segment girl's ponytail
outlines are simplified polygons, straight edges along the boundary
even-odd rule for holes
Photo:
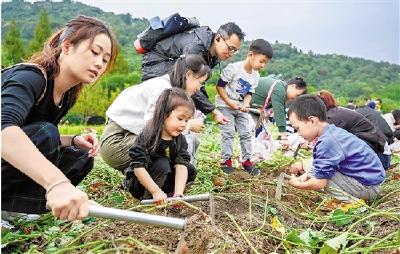
[[[172,87],[176,87],[181,88],[185,90],[186,88],[186,75],[189,70],[192,71],[195,76],[200,77],[205,75],[209,78],[211,74],[211,69],[206,63],[204,59],[199,55],[181,55],[177,60],[172,68],[169,74]]]

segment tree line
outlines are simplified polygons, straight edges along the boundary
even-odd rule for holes
[[[20,0],[14,0],[10,2],[2,2],[2,31],[1,60],[3,66],[8,66],[30,58],[32,54],[41,50],[46,39],[63,24],[78,13],[97,17],[108,22],[116,33],[119,43],[120,52],[114,70],[96,84],[84,89],[83,94],[65,119],[72,123],[83,123],[86,117],[96,115],[104,116],[105,111],[115,98],[124,88],[139,83],[141,78],[141,56],[136,53],[133,48],[133,42],[138,34],[148,26],[148,20],[133,18],[130,13],[117,15],[81,3],[68,0],[61,2],[54,2],[48,1],[31,3]],[[280,74],[284,80],[299,76],[305,77],[312,90],[327,89],[333,92],[341,104],[345,104],[347,100],[352,99],[360,104],[368,97],[374,99],[381,98],[383,102],[382,109],[385,113],[395,108],[400,108],[400,65],[355,58],[335,54],[329,55],[316,54],[311,51],[305,53],[291,44],[286,44],[276,41],[272,44],[274,51],[274,58],[261,73],[263,75]],[[228,63],[224,63],[215,69],[211,78],[206,85],[212,100],[215,94],[215,84],[223,67]],[[233,62],[244,59],[250,44],[249,40],[245,41],[240,50],[229,62]]]

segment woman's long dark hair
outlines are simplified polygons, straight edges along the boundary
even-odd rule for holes
[[[165,120],[171,113],[174,110],[178,107],[181,106],[185,107],[192,111],[192,115],[194,114],[195,108],[193,101],[188,96],[185,91],[179,88],[171,88],[163,91],[158,99],[156,103],[154,115],[153,116],[146,125],[143,130],[142,135],[145,146],[150,153],[154,153],[159,143],[160,142]],[[179,147],[176,148],[179,150]]]
[[[49,79],[53,79],[60,73],[60,67],[58,63],[58,59],[62,50],[61,45],[64,40],[68,40],[72,44],[77,45],[84,40],[90,39],[90,43],[92,43],[95,37],[100,34],[105,34],[111,39],[111,58],[104,74],[111,70],[115,63],[118,52],[117,45],[117,41],[113,33],[106,24],[96,18],[80,15],[70,20],[65,27],[54,33],[47,41],[44,46],[43,51],[33,55],[28,62],[36,64],[46,70]],[[83,87],[83,83],[72,88],[72,101],[76,101],[77,98]]]
[[[210,67],[206,64],[205,60],[199,55],[182,55],[175,63],[171,69],[169,75],[171,84],[173,87],[177,87],[186,90],[186,74],[190,69],[196,77],[201,77],[207,74],[207,80],[211,75],[211,71]]]

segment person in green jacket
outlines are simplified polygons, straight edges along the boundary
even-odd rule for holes
[[[258,84],[252,97],[251,104],[250,103],[251,108],[262,109],[263,106],[267,98],[270,89],[275,82],[276,82],[275,86],[274,86],[268,103],[266,109],[272,109],[277,127],[280,134],[279,135],[278,139],[280,139],[282,144],[283,149],[289,149],[288,137],[286,131],[286,114],[285,110],[286,106],[286,102],[292,101],[297,97],[303,94],[307,94],[307,84],[302,77],[296,77],[286,82],[278,79],[273,75],[265,77],[261,77]]]

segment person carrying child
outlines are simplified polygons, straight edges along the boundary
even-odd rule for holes
[[[224,70],[217,84],[217,88],[216,105],[218,110],[229,119],[228,123],[224,125],[220,124],[219,127],[221,131],[221,168],[225,173],[229,174],[233,172],[232,160],[235,129],[239,135],[242,157],[242,167],[249,173],[253,175],[260,175],[259,169],[254,168],[251,161],[252,147],[251,136],[252,138],[252,131],[250,128],[248,113],[252,94],[257,86],[260,76],[258,72],[266,65],[273,56],[273,51],[271,45],[266,41],[262,39],[257,39],[251,43],[246,60],[233,63],[228,65]]]
[[[289,109],[288,113],[291,124],[300,134],[306,141],[311,141],[318,137],[313,150],[313,162],[310,170],[299,177],[296,176],[302,167],[290,169],[293,177],[287,182],[293,186],[300,189],[315,190],[323,189],[329,193],[336,199],[342,202],[351,203],[358,199],[362,199],[367,201],[375,198],[380,193],[380,186],[385,178],[385,171],[377,155],[368,144],[345,130],[327,122],[326,107],[323,102],[319,97],[312,95],[304,95],[295,99]]]
[[[189,120],[194,116],[195,108],[193,101],[188,96],[183,89],[174,87],[164,90],[158,98],[153,116],[146,125],[142,132],[137,138],[129,151],[129,155],[131,159],[130,167],[126,172],[125,186],[135,198],[140,199],[152,197],[157,204],[163,203],[167,197],[167,194],[173,193],[173,196],[183,196],[184,189],[187,182],[194,181],[196,174],[196,169],[189,163],[190,156],[187,150],[187,143],[185,138],[182,133],[185,130]]]

